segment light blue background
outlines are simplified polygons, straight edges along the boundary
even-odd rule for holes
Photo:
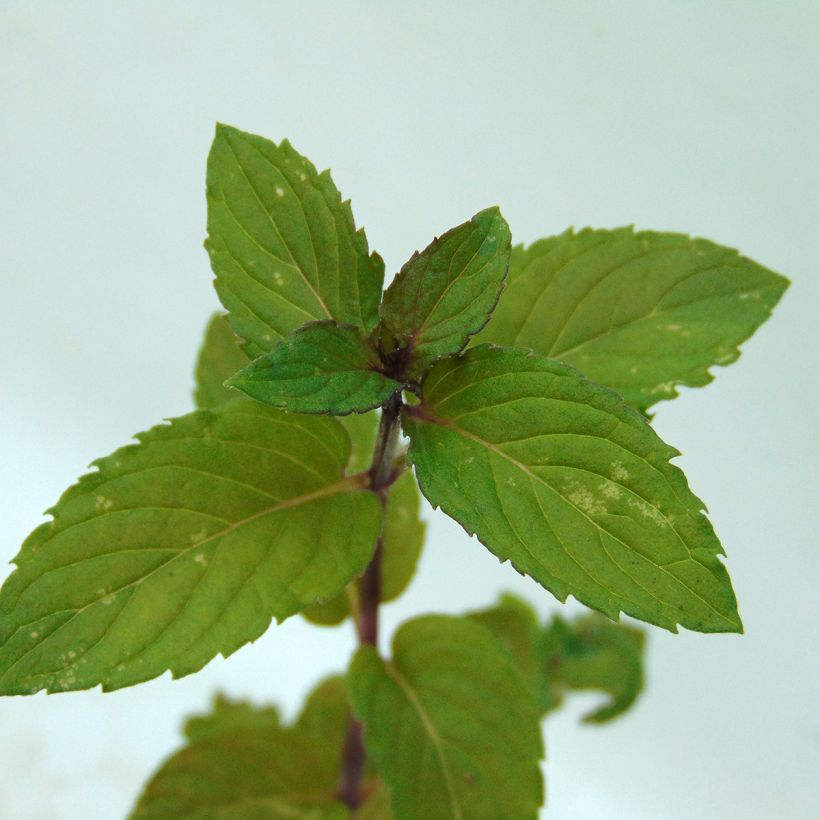
[[[489,204],[500,203],[518,241],[528,242],[575,224],[681,230],[732,245],[795,281],[774,318],[714,384],[659,407],[656,427],[685,454],[679,459],[724,540],[747,631],[746,637],[651,634],[647,694],[629,716],[604,729],[580,727],[576,719],[595,697],[579,697],[547,724],[549,818],[560,820],[767,820],[820,817],[817,777],[820,754],[818,598],[818,225],[820,214],[820,5],[816,2],[219,2],[100,2],[0,2],[0,374],[0,559],[9,560],[44,509],[97,457],[128,441],[132,433],[191,408],[191,367],[205,319],[217,305],[204,250],[204,168],[215,119],[277,139],[284,136],[333,175],[391,272],[434,235]],[[0,817],[10,820],[122,818],[150,770],[178,744],[181,717],[205,706],[214,690],[278,701],[290,715],[310,682],[344,665],[354,642],[349,629],[317,630],[295,618],[249,647],[183,681],[160,680],[103,697],[99,692],[0,700]],[[486,606],[502,588],[521,591],[546,613],[559,608],[549,595],[499,563],[443,516],[429,513],[431,542],[409,595],[383,613],[386,633],[412,613]]]

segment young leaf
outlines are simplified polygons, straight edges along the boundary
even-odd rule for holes
[[[507,272],[510,250],[510,230],[498,208],[490,208],[475,215],[472,219],[437,238],[422,253],[415,253],[397,275],[385,293],[381,311],[383,325],[392,337],[391,342],[398,350],[406,349],[409,357],[408,376],[418,377],[439,357],[460,351],[471,336],[484,326],[498,300]]]
[[[676,385],[701,386],[711,381],[710,366],[730,364],[739,357],[738,347],[768,318],[789,281],[726,247],[680,234],[633,231],[629,229],[572,231],[513,250],[508,285],[491,321],[480,335],[480,341],[530,349],[579,368],[588,378],[615,389],[632,405],[643,411],[656,402],[677,396]]]
[[[660,440],[651,427],[612,390],[586,382],[576,370],[525,351],[482,346],[436,364],[422,384],[423,403],[410,410],[404,426],[411,439],[409,455],[426,498],[462,524],[503,561],[510,559],[518,571],[528,574],[563,601],[569,595],[615,619],[620,611],[674,631],[677,624],[696,631],[738,632],[742,629],[728,573],[718,556],[724,554],[699,500],[690,491],[683,473],[668,460],[680,453]]]
[[[139,442],[96,462],[97,471],[80,478],[51,511],[55,519],[34,530],[16,559],[18,568],[0,590],[0,694],[85,689],[101,683],[108,690],[147,680],[169,669],[178,677],[198,670],[219,652],[226,656],[263,633],[273,617],[280,621],[318,600],[333,596],[365,569],[380,528],[380,505],[361,477],[343,478],[350,445],[341,425],[329,418],[287,415],[239,398],[214,411],[197,411],[137,436]]]
[[[251,361],[241,348],[241,340],[230,327],[225,314],[215,314],[210,321],[199,353],[196,371],[196,384],[195,395],[197,406],[203,409],[212,409],[240,396],[235,390],[224,388],[223,384],[238,370],[248,365]],[[337,418],[350,437],[351,449],[347,470],[348,474],[363,472],[369,468],[379,421],[375,414],[351,414]]]
[[[225,315],[216,313],[210,318],[196,364],[194,400],[198,408],[211,409],[238,397],[237,391],[223,387],[224,383],[229,377],[248,364],[249,360],[241,347],[241,340],[230,326]]]
[[[215,287],[229,313],[232,326],[245,341],[246,352],[254,358],[270,350],[275,342],[305,323],[330,319],[368,332],[376,326],[385,266],[377,253],[370,254],[363,230],[356,231],[349,203],[343,201],[328,172],[320,173],[286,141],[279,144],[225,125],[218,125],[207,168],[208,238],[206,244],[216,278]]]
[[[393,641],[393,659],[385,663],[372,647],[362,647],[354,657],[347,678],[354,710],[365,726],[365,744],[391,794],[393,813],[402,820],[465,820],[472,817],[534,819],[543,797],[539,761],[543,753],[537,709],[529,690],[510,657],[485,628],[463,617],[429,616],[409,621],[398,630]]]
[[[631,706],[643,688],[643,656],[644,634],[637,629],[605,620],[599,616],[592,615],[575,621],[572,625],[557,616],[542,635],[538,649],[539,663],[545,674],[551,697],[551,709],[561,704],[563,691],[592,689],[604,691],[611,695],[610,701],[584,716],[584,722],[599,723],[606,722],[621,714]]]
[[[382,587],[381,602],[388,602],[398,598],[404,591],[414,576],[424,541],[426,524],[420,517],[420,495],[415,477],[408,470],[389,489],[384,525],[382,564]],[[306,608],[302,613],[308,620],[321,625],[332,626],[341,623],[350,613],[350,602],[347,591],[326,602]]]
[[[354,326],[339,326],[332,322],[321,322],[307,325],[292,333],[274,347],[272,351],[255,360],[226,382],[226,386],[236,388],[253,398],[274,407],[298,413],[327,413],[338,415],[367,411],[382,404],[403,385],[381,373],[382,366],[377,352]]]
[[[192,736],[188,745],[165,761],[146,787],[131,816],[131,820],[199,818],[210,820],[348,820],[348,811],[334,796],[338,775],[337,761],[329,754],[325,739],[315,737],[298,726],[288,728],[275,725],[269,719],[269,710],[258,710],[243,704],[243,721],[237,725],[230,720],[223,724],[223,716],[218,713],[193,720],[195,725],[212,727],[209,732]]]

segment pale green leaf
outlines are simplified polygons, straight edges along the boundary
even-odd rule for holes
[[[489,629],[500,643],[509,653],[530,688],[537,703],[545,711],[550,698],[543,672],[543,666],[537,653],[541,630],[537,615],[531,606],[516,596],[504,593],[496,605],[490,608],[471,612],[467,616]]]
[[[354,820],[394,820],[395,816],[392,811],[389,792],[382,782],[377,782],[371,787],[372,791],[363,804],[353,815]]]
[[[563,601],[569,595],[615,619],[620,611],[674,631],[677,624],[701,632],[742,630],[729,577],[721,560],[722,550],[699,500],[691,493],[682,472],[668,461],[680,453],[663,442],[641,416],[609,389],[585,381],[575,369],[520,350],[482,346],[437,364],[423,381],[423,404],[409,410],[404,427],[412,440],[409,455],[426,498],[462,524],[503,561],[510,560],[519,571],[528,574]]]
[[[393,601],[402,594],[414,576],[424,541],[426,525],[420,517],[421,498],[415,478],[408,470],[389,489],[385,519],[382,561],[382,602]],[[350,594],[355,594],[353,590],[340,594],[327,602],[309,607],[302,614],[313,623],[330,626],[340,624],[350,613]]]
[[[214,314],[209,321],[196,363],[195,374],[196,386],[194,396],[197,407],[204,409],[214,408],[240,395],[236,391],[222,386],[229,377],[248,364],[249,360],[241,347],[241,340],[233,331],[224,314]]]
[[[599,690],[609,693],[611,700],[583,716],[586,722],[603,723],[621,714],[631,706],[643,688],[643,655],[644,635],[640,630],[621,624],[616,624],[593,615],[575,620],[571,625],[557,616],[544,632],[538,646],[539,663],[544,672],[552,698],[551,709],[560,705],[564,690]]]
[[[267,726],[275,728],[281,727],[281,720],[278,710],[272,706],[261,708],[257,707],[246,700],[233,700],[218,693],[214,699],[211,711],[203,715],[192,716],[185,722],[184,733],[189,741],[194,742],[224,732],[228,732],[245,727],[254,727]]]
[[[508,270],[510,247],[510,229],[497,208],[490,208],[475,215],[472,219],[437,238],[423,252],[414,254],[397,275],[385,293],[381,310],[382,322],[391,337],[388,347],[406,351],[397,355],[407,357],[407,374],[419,377],[436,358],[460,351],[469,338],[485,325],[498,299]]]
[[[146,786],[131,816],[132,820],[305,820],[347,820],[349,812],[334,796],[339,770],[324,741],[297,727],[287,728],[271,723],[269,709],[258,710],[244,703],[241,722],[235,722],[233,714],[217,713],[192,719],[187,726],[209,727],[210,731],[193,734],[189,744],[165,761]]]
[[[82,689],[99,684],[109,690],[155,677],[169,668],[176,677],[195,672],[218,653],[227,655],[263,634],[273,616],[280,621],[309,605],[337,594],[369,562],[380,527],[380,505],[361,477],[344,478],[350,443],[341,426],[332,418],[289,415],[240,398],[214,411],[197,411],[138,435],[139,442],[94,463],[97,468],[68,490],[51,512],[55,519],[34,530],[16,559],[18,568],[0,590],[0,693],[11,694]]]
[[[535,818],[542,801],[542,781],[538,763],[543,753],[537,707],[527,686],[508,654],[486,628],[465,618],[428,616],[405,623],[394,636],[392,660],[385,662],[371,646],[358,650],[347,678],[354,710],[365,726],[365,744],[381,776],[390,789],[393,811],[398,820],[463,820],[479,818],[498,820]]]
[[[236,388],[251,397],[271,406],[297,413],[327,413],[338,415],[363,412],[381,405],[394,393],[402,387],[400,383],[384,375],[378,354],[371,344],[352,326],[339,326],[332,322],[321,322],[306,325],[286,337],[268,353],[256,359],[226,382],[226,386]]]
[[[356,231],[349,202],[343,202],[327,170],[321,174],[285,140],[279,144],[225,125],[218,125],[207,163],[208,237],[206,244],[216,278],[216,289],[229,314],[231,325],[246,342],[246,352],[254,358],[270,350],[276,341],[307,322],[331,319],[369,332],[376,325],[385,266],[377,253],[370,254],[363,230]]]
[[[294,725],[301,733],[311,738],[331,755],[339,769],[343,740],[345,735],[349,711],[349,699],[343,675],[335,675],[322,680],[310,693]]]
[[[633,231],[630,227],[613,230],[585,229],[542,240],[525,249],[521,245],[513,249],[508,284],[491,320],[478,341],[527,348],[577,367],[590,379],[613,388],[642,411],[658,401],[677,396],[676,385],[701,386],[711,381],[710,366],[730,364],[740,356],[738,348],[769,316],[789,281],[724,246],[680,234]]]

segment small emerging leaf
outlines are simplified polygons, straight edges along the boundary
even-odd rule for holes
[[[285,140],[279,144],[225,125],[218,125],[207,168],[208,238],[206,244],[216,278],[215,287],[230,316],[231,325],[244,340],[247,354],[254,358],[270,350],[277,341],[305,323],[330,319],[355,326],[366,333],[376,326],[385,266],[377,253],[370,254],[364,232],[355,228],[349,202],[343,202],[327,170],[321,174]]]
[[[510,560],[519,571],[528,574],[563,601],[569,595],[617,620],[620,611],[674,631],[677,624],[696,631],[736,632],[742,629],[731,584],[720,556],[723,552],[698,498],[691,493],[683,473],[668,461],[680,453],[662,441],[643,418],[611,390],[585,381],[576,370],[525,351],[482,346],[436,364],[422,384],[423,404],[409,410],[404,426],[411,439],[409,455],[426,498],[462,524],[503,561]]]
[[[737,251],[705,240],[672,233],[634,232],[631,227],[614,230],[570,230],[561,235],[513,249],[508,285],[480,341],[515,347],[526,347],[579,368],[588,378],[615,389],[632,405],[643,411],[659,400],[675,398],[677,385],[702,386],[711,381],[710,366],[730,364],[739,357],[738,347],[767,319],[788,285],[788,280],[739,255]]]
[[[340,425],[331,418],[289,415],[239,398],[214,411],[197,411],[138,435],[139,442],[94,463],[98,469],[70,488],[51,511],[55,519],[38,527],[28,539],[16,559],[17,569],[0,590],[0,694],[84,689],[100,684],[108,690],[150,679],[169,669],[178,677],[198,670],[219,653],[226,656],[263,633],[273,617],[280,621],[309,605],[337,594],[369,562],[380,527],[380,505],[360,477],[344,478],[350,443]]]
[[[585,716],[584,722],[604,723],[628,710],[643,688],[643,632],[631,626],[614,623],[597,614],[582,616],[570,622],[556,616],[548,627],[541,626],[533,609],[518,597],[508,594],[503,596],[496,606],[468,614],[470,618],[478,621],[488,628],[508,651],[536,695],[543,714],[560,707],[565,691],[587,689],[600,690],[611,695],[610,701]]]
[[[347,678],[354,710],[365,726],[365,744],[389,790],[395,817],[404,820],[464,820],[475,817],[534,819],[544,796],[538,762],[543,754],[537,707],[529,690],[510,657],[484,627],[465,618],[428,616],[405,623],[394,636],[392,660],[383,661],[372,647],[360,648],[351,665]]]
[[[332,322],[322,322],[308,325],[290,334],[268,353],[257,359],[227,381],[226,386],[237,388],[253,398],[271,406],[297,413],[324,413],[344,415],[354,412],[361,413],[381,405],[403,385],[385,375],[377,353],[368,340],[364,339],[354,326],[341,327]]]
[[[643,688],[643,664],[642,659],[644,635],[637,629],[608,621],[598,616],[592,615],[575,621],[572,625],[557,616],[544,632],[539,647],[539,657],[552,697],[552,709],[560,704],[564,690],[600,690],[611,694],[611,700],[584,716],[584,722],[603,723],[621,714],[631,706]]]
[[[475,215],[472,219],[437,238],[423,252],[414,254],[397,275],[385,293],[381,310],[382,322],[391,337],[391,344],[409,355],[408,376],[418,377],[439,357],[461,351],[469,338],[484,326],[498,300],[507,272],[510,250],[510,230],[497,208],[490,208]]]
[[[224,387],[224,383],[229,377],[248,364],[249,360],[241,347],[241,340],[232,329],[224,314],[214,314],[209,321],[201,348],[196,362],[195,377],[196,386],[194,395],[196,406],[202,409],[213,409],[228,401],[237,398],[239,394],[234,390]]]

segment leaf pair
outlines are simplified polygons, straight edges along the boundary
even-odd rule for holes
[[[363,332],[366,328],[337,324],[333,321],[311,323],[299,328],[230,379],[226,383],[271,406],[299,413],[327,413],[335,415],[364,412],[384,404],[390,396],[420,378],[438,358],[461,351],[470,337],[483,327],[498,299],[509,264],[510,230],[496,207],[451,230],[408,261],[386,292],[381,307],[381,323],[369,339]]]

